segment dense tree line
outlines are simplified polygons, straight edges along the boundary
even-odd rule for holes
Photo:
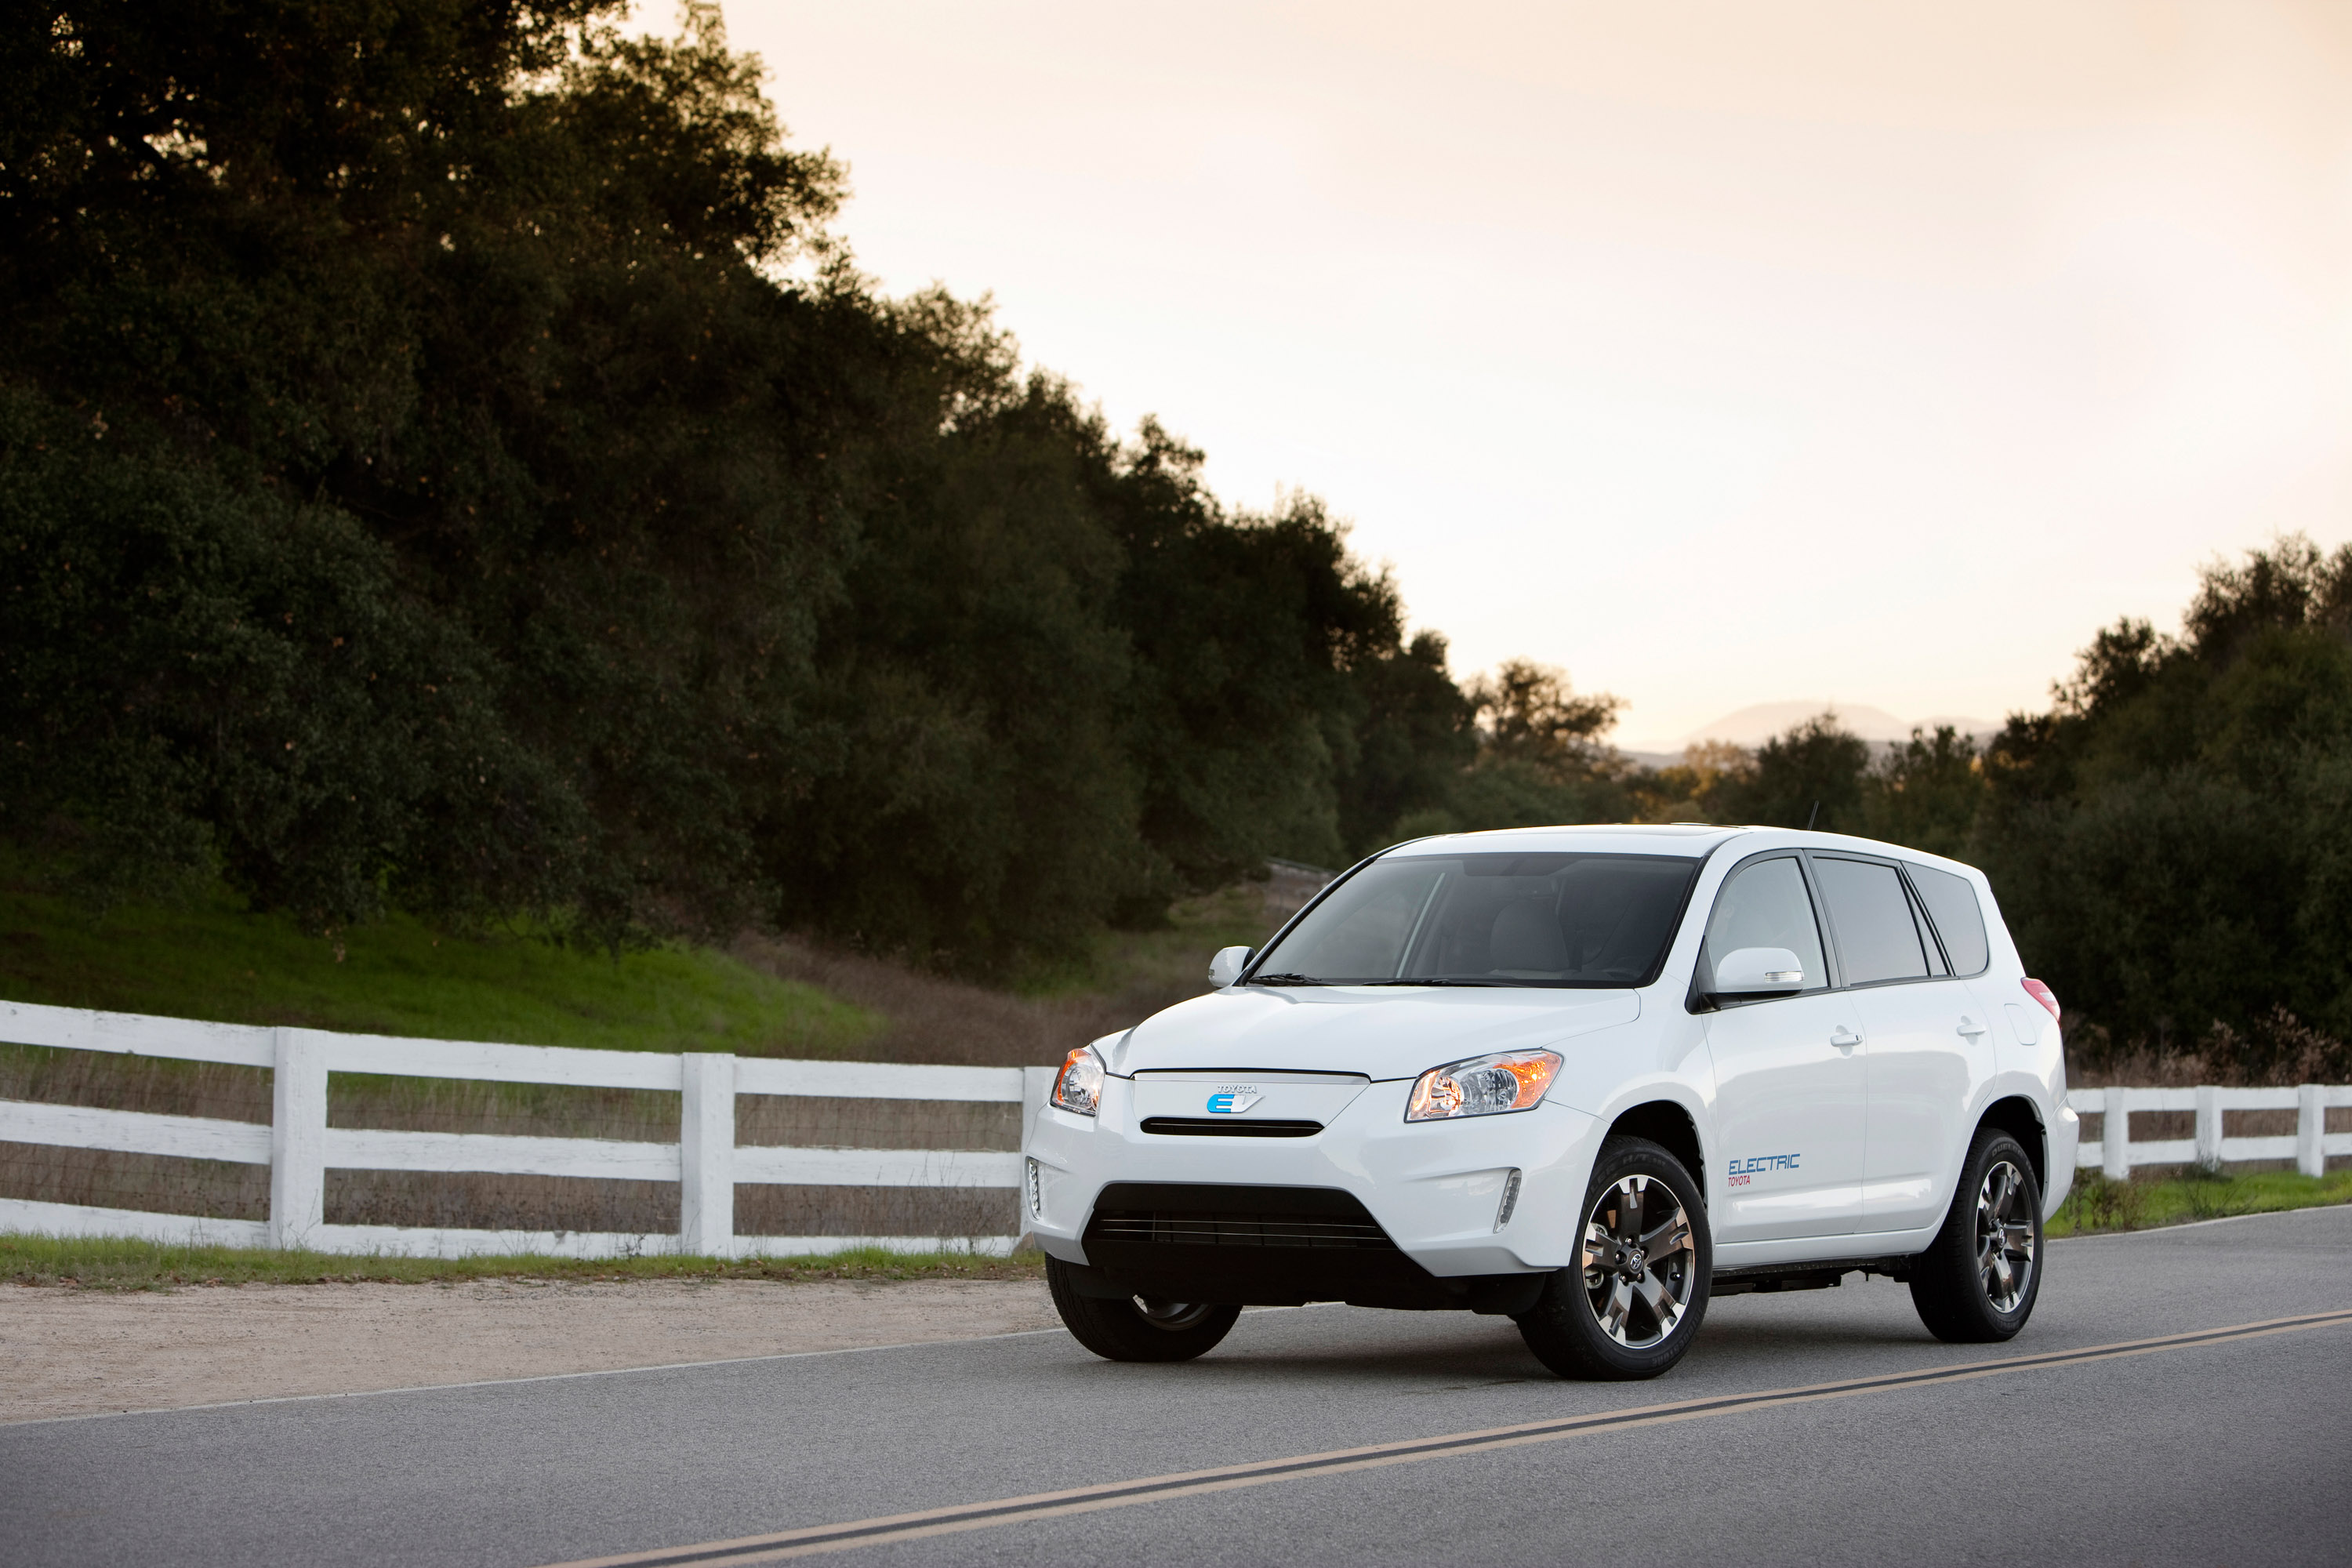
[[[1113,433],[1064,382],[1028,373],[983,310],[937,292],[893,300],[861,279],[829,226],[845,189],[836,163],[791,144],[707,7],[673,39],[622,37],[609,0],[58,0],[8,10],[0,87],[0,835],[101,900],[210,877],[326,931],[396,906],[458,925],[506,919],[604,943],[769,922],[950,963],[1071,945],[1107,921],[1142,921],[1276,855],[1331,865],[1419,833],[1633,818],[1813,824],[1954,854],[1989,867],[2029,960],[2105,1037],[2176,1049],[2221,1039],[2252,1068],[2351,1034],[2352,556],[2294,540],[2210,574],[2178,637],[2127,621],[2101,634],[2046,713],[2017,716],[1984,750],[1948,731],[1877,749],[1821,717],[1759,748],[1697,747],[1674,768],[1637,769],[1606,743],[1619,704],[1525,660],[1457,687],[1437,635],[1407,635],[1396,584],[1348,553],[1343,529],[1309,497],[1262,516],[1224,507],[1202,483],[1202,455],[1155,424]]]
[[[1616,700],[1574,693],[1562,671],[1518,661],[1470,686],[1478,752],[1399,826],[1422,832],[1551,821],[1683,820],[1819,827],[1918,847],[1984,866],[2028,963],[2065,999],[2075,1048],[2087,1058],[2198,1056],[2210,1071],[2254,1078],[2352,1071],[2352,545],[2327,554],[2299,536],[2206,571],[2177,637],[2128,618],[2099,633],[2044,712],[2017,714],[1993,737],[1920,731],[1896,745],[1872,745],[1824,712],[1753,750],[1717,743],[1692,748],[1676,766],[1635,768],[1605,744]]]
[[[1948,730],[1874,749],[1822,715],[1759,748],[1647,775],[1652,799],[1682,791],[1693,813],[1718,820],[1820,826],[1916,846],[1985,866],[2028,963],[2054,986],[2078,1019],[2071,1037],[2084,1051],[2202,1056],[2249,1075],[2352,1069],[2352,545],[2329,554],[2296,536],[2207,571],[2177,637],[2128,618],[2099,633],[2046,711],[2016,715],[1983,748]]]
[[[1026,374],[982,311],[940,294],[888,300],[858,277],[827,227],[844,188],[836,164],[791,145],[707,6],[673,39],[623,37],[603,0],[204,0],[178,8],[78,0],[12,11],[0,92],[0,553],[9,563],[0,616],[0,828],[105,895],[211,874],[325,929],[397,905],[457,921],[522,917],[599,941],[768,920],[948,960],[1057,944],[1280,854],[1334,862],[1432,798],[1473,742],[1440,639],[1404,637],[1395,585],[1349,556],[1340,527],[1305,498],[1267,517],[1228,510],[1201,483],[1201,456],[1154,426],[1121,440],[1053,378]]]
[[[2313,1029],[2336,1042],[2352,1034],[2352,546],[2329,554],[2293,538],[2208,572],[2176,637],[2127,619],[2099,634],[2048,713],[2015,718],[1988,751],[1979,843],[2018,910],[2019,938],[2116,1039],[2146,1042],[2159,1051],[2221,1050],[2259,1071],[2311,1051]],[[2341,1046],[2327,1047],[2335,1072],[2352,1068]]]

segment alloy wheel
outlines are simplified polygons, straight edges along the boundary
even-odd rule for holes
[[[1155,1328],[1172,1332],[1191,1329],[1202,1322],[1214,1310],[1213,1305],[1206,1303],[1180,1303],[1137,1296],[1132,1299],[1144,1321]]]
[[[2016,1310],[2030,1287],[2035,1262],[2034,1220],[2026,1204],[2028,1186],[2017,1166],[2007,1161],[1999,1161],[1989,1169],[1981,1184],[1976,1208],[1975,1231],[1979,1274],[1987,1300],[1996,1312],[2006,1313]]]
[[[1636,1350],[1656,1345],[1673,1333],[1686,1310],[1694,1281],[1696,1257],[1690,1224],[1681,1203],[1664,1183],[1645,1174],[1631,1174],[1621,1179],[1599,1195],[1585,1226],[1582,1276],[1586,1296],[1601,1329],[1620,1344]]]

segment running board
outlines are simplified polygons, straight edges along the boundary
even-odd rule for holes
[[[1845,1274],[1858,1271],[1866,1276],[1877,1275],[1906,1281],[1916,1259],[1915,1256],[1892,1256],[1872,1258],[1840,1260],[1811,1265],[1766,1265],[1714,1271],[1710,1287],[1710,1297],[1825,1289],[1840,1286]]]

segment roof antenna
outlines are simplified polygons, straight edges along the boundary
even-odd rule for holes
[[[1813,803],[1805,826],[1808,831],[1812,830],[1818,818],[1821,801],[1817,799]]]

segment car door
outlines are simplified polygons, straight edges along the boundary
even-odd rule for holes
[[[1775,947],[1795,952],[1805,973],[1805,989],[1797,994],[1743,1000],[1723,999],[1703,1016],[1714,1068],[1717,1167],[1708,1182],[1711,1218],[1719,1244],[1850,1234],[1861,1222],[1866,1107],[1865,1065],[1858,1015],[1849,995],[1833,989],[1817,910],[1801,858],[1792,853],[1763,857],[1738,868],[1716,898],[1699,962],[1708,975],[1717,958],[1746,947]]]
[[[1953,975],[1964,981],[1979,1009],[1971,1017],[1992,1026],[1993,1069],[2002,1071],[2032,1067],[2042,1028],[2050,1023],[2047,1014],[2012,984],[1996,984],[1990,976],[1990,937],[1975,886],[1961,876],[1906,861],[1903,868],[1927,926],[1941,948]]]
[[[1891,861],[1813,852],[1810,858],[1823,900],[1842,975],[1860,1013],[1870,1043],[1867,1068],[1868,1116],[1864,1170],[1862,1230],[1867,1233],[1910,1230],[1939,1224],[1969,1136],[1976,1087],[1991,1075],[1993,1045],[1980,1005],[1963,980],[1957,979],[1897,867]]]

